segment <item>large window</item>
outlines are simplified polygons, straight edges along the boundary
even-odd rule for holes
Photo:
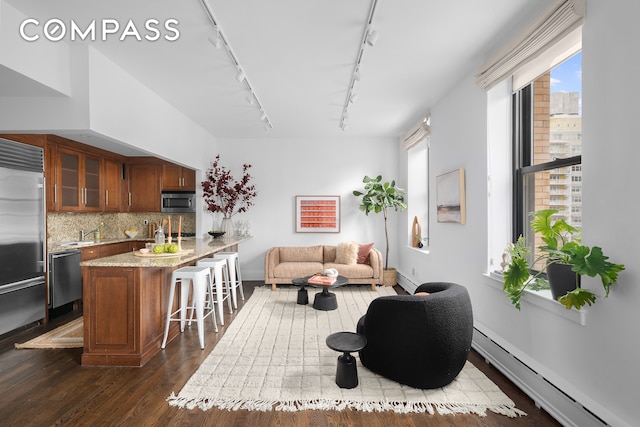
[[[582,104],[581,75],[582,69],[581,52],[577,52],[513,94],[513,161],[514,167],[513,186],[513,240],[522,234],[531,245],[532,255],[542,242],[534,240],[530,224],[532,212],[543,209],[558,209],[557,217],[565,219],[568,223],[577,227],[581,227],[582,179],[581,150],[582,122]]]

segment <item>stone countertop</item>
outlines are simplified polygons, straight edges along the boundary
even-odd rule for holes
[[[151,242],[155,240],[153,238],[139,237],[133,238],[111,239],[102,239],[98,242],[94,241],[85,241],[81,243],[70,245],[71,244],[61,245],[60,243],[54,244],[48,247],[48,253],[63,251],[73,249],[79,249],[87,247],[93,247],[98,246],[125,242],[130,241],[138,241]],[[183,238],[183,243],[188,239],[193,239],[193,236],[188,238]]]
[[[137,256],[132,252],[80,262],[80,265],[84,267],[175,267],[207,256],[248,240],[252,237],[232,237],[234,238],[210,239],[192,238],[182,241],[182,246],[183,250],[194,250],[184,255],[177,255],[173,257],[156,258],[152,257],[143,257]]]

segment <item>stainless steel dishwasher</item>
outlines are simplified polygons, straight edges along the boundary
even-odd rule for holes
[[[50,291],[49,300],[50,308],[56,308],[82,298],[82,281],[80,264],[81,258],[81,254],[80,250],[67,250],[69,251],[55,252],[50,254],[49,287]]]

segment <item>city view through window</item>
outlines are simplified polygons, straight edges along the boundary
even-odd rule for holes
[[[581,155],[582,131],[582,54],[577,53],[538,78],[533,83],[533,113],[531,165],[541,165],[561,159],[567,159]],[[543,209],[555,209],[559,211],[555,218],[562,218],[575,227],[580,227],[582,223],[582,167],[579,156],[576,161],[561,167],[548,168],[524,175],[525,209],[527,216],[524,229],[528,241],[535,241],[526,233],[532,233],[530,226],[531,213]],[[540,246],[543,242],[538,238],[535,242],[535,247]]]

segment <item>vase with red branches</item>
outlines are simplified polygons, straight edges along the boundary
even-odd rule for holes
[[[250,175],[249,170],[252,166],[248,164],[243,164],[242,171],[242,177],[237,181],[228,169],[220,164],[220,155],[218,154],[206,174],[206,179],[202,182],[203,196],[208,211],[214,213],[219,213],[223,215],[223,227],[221,227],[227,236],[233,235],[233,229],[231,218],[234,214],[246,212],[254,204],[253,200],[257,195],[255,184],[251,183],[252,176]]]

